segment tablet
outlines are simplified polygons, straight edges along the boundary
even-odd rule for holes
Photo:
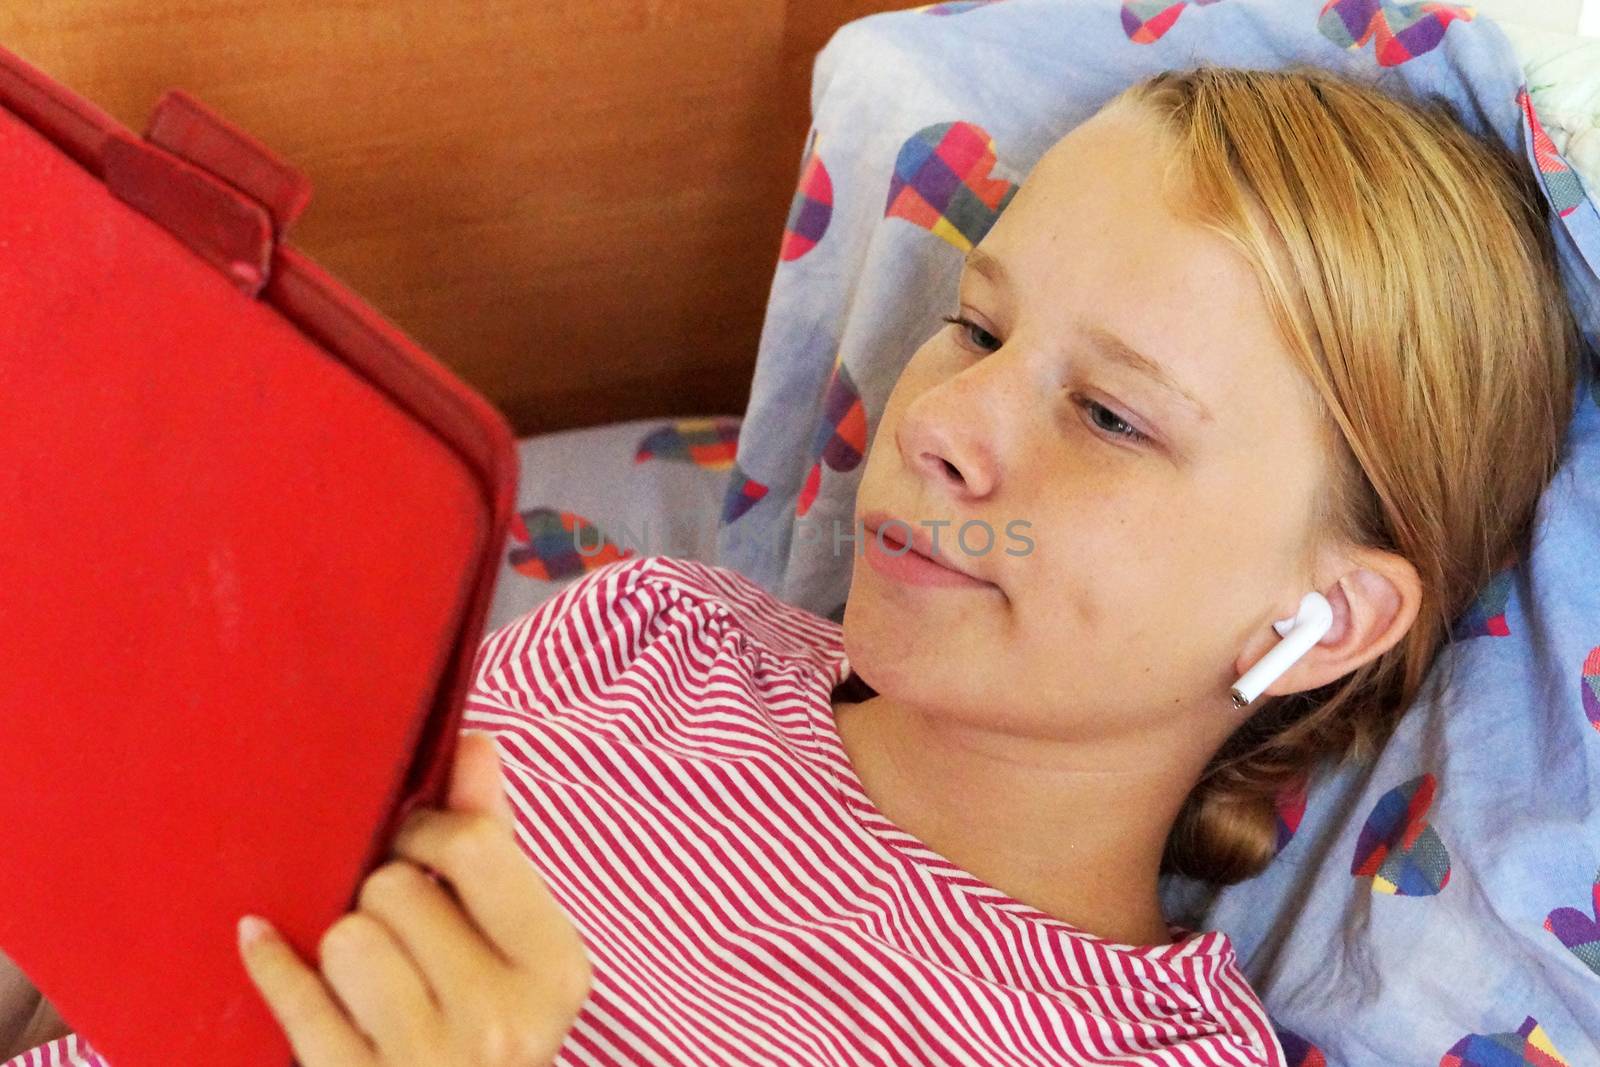
[[[0,946],[94,1048],[119,1067],[208,1062],[287,1067],[292,1052],[238,959],[234,922],[245,913],[267,914],[307,960],[324,930],[352,907],[362,878],[385,859],[392,830],[417,806],[442,804],[463,699],[511,515],[517,476],[514,434],[500,412],[283,239],[309,192],[305,179],[183,93],[168,94],[141,138],[12,56],[0,51],[0,496],[0,579],[4,584],[0,692]]]

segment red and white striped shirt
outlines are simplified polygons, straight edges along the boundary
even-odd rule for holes
[[[583,938],[594,967],[590,996],[555,1061],[560,1065],[893,1065],[922,1064],[1285,1067],[1284,1053],[1224,934],[1171,927],[1175,942],[1161,946],[1116,945],[1030,907],[952,864],[879,813],[854,773],[833,722],[832,693],[851,675],[838,623],[777,600],[736,571],[687,560],[648,555],[604,564],[482,641],[462,726],[497,738],[524,849]],[[65,1037],[4,1066],[103,1065],[77,1037]]]

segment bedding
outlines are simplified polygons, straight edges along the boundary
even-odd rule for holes
[[[699,417],[642,419],[525,437],[517,443],[521,473],[516,508],[491,604],[486,633],[528,612],[583,575],[607,562],[644,555],[666,555],[714,563],[721,502],[742,418],[736,414]]]
[[[1503,20],[1498,24],[1514,49],[1523,70],[1533,107],[1557,152],[1572,166],[1592,194],[1600,190],[1600,38],[1582,38],[1518,25]]]

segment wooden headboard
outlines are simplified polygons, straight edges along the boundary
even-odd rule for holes
[[[316,186],[312,204],[290,237],[502,408],[520,435],[658,414],[739,414],[746,403],[762,318],[807,134],[811,61],[838,25],[865,14],[913,5],[873,0],[75,0],[69,4],[16,4],[0,9],[0,42],[141,132],[157,97],[170,86],[186,89],[306,173]]]

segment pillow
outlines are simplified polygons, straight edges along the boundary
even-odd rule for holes
[[[1600,37],[1585,39],[1502,21],[1498,23],[1519,57],[1537,115],[1557,150],[1580,175],[1590,191],[1600,190]]]
[[[723,415],[691,418],[649,418],[529,436],[518,441],[519,476],[517,504],[493,593],[486,634],[528,612],[595,567],[617,559],[643,555],[664,555],[714,562],[722,493],[740,429],[740,417]]]
[[[1466,7],[1367,0],[1134,0],[969,0],[871,16],[842,26],[815,60],[811,127],[774,279],[749,403],[723,503],[716,562],[738,569],[778,597],[838,620],[849,588],[851,551],[834,552],[822,530],[852,531],[854,498],[872,428],[901,369],[953,301],[964,253],[986,233],[1042,152],[1126,85],[1158,70],[1204,63],[1255,68],[1314,62],[1404,95],[1445,97],[1470,127],[1526,154],[1539,173],[1574,314],[1592,347],[1600,344],[1600,215],[1586,185],[1543,128],[1517,55],[1501,27]],[[1315,776],[1303,796],[1282,798],[1279,854],[1262,876],[1222,890],[1167,878],[1162,897],[1175,918],[1229,932],[1294,1064],[1600,1064],[1600,613],[1600,585],[1590,573],[1600,549],[1600,392],[1586,377],[1559,474],[1541,501],[1536,551],[1495,578],[1454,629],[1455,687],[1438,703],[1417,704],[1373,763]]]

